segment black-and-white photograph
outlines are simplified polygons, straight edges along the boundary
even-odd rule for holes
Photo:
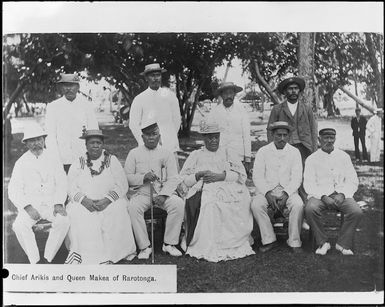
[[[28,304],[42,303],[37,294],[50,300],[52,295],[93,294],[84,304],[116,303],[114,295],[122,295],[119,304],[131,304],[129,294],[142,295],[135,302],[148,302],[152,295],[173,295],[155,303],[181,303],[190,294],[201,294],[193,303],[345,303],[366,302],[361,296],[372,294],[368,302],[383,301],[384,285],[384,34],[380,27],[358,29],[335,26],[337,30],[300,27],[266,25],[271,19],[265,18],[263,24],[247,19],[256,3],[207,3],[185,2],[191,9],[180,10],[182,3],[147,4],[148,17],[145,3],[79,3],[51,2],[31,4],[8,3],[4,15],[23,7],[42,9],[47,5],[47,14],[40,14],[42,26],[22,27],[3,32],[3,267],[8,270],[4,295],[6,304],[23,304],[23,295],[34,293]],[[63,20],[78,9],[85,15],[98,7],[94,22],[85,28],[79,19],[74,26],[69,19],[51,28],[43,20],[53,22],[63,11]],[[300,4],[271,2],[259,6],[284,17]],[[157,26],[155,12],[169,18],[178,13],[177,22],[186,18],[186,26]],[[198,8],[218,14],[202,18],[207,24],[190,27]],[[143,21],[142,27],[129,20],[120,20],[117,28],[107,26],[124,16]],[[218,25],[234,15],[239,14],[229,26],[211,27],[209,20]],[[337,11],[357,12],[352,3],[341,7],[330,5]],[[383,8],[383,3],[372,3],[370,12]],[[372,24],[384,25],[382,16]],[[129,13],[118,13],[120,9],[132,8]],[[254,18],[263,16],[261,9]],[[333,300],[323,297],[326,292]]]

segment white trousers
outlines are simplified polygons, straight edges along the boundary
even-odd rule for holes
[[[133,234],[129,216],[126,209],[127,203],[127,199],[121,198],[110,204],[107,208],[100,212],[89,212],[81,203],[72,202],[66,207],[70,218],[71,226],[69,232],[69,245],[70,253],[65,263],[99,264],[103,262],[110,261],[116,263],[132,253],[136,252],[136,248]],[[80,257],[82,261],[70,261],[72,256],[74,258]]]
[[[150,208],[150,197],[145,195],[137,194],[131,199],[127,208],[130,216],[137,245],[140,250],[144,249],[150,245],[146,225],[144,218],[144,212]],[[184,216],[184,201],[176,195],[172,195],[166,199],[166,200],[161,208],[167,211],[167,215],[164,239],[164,243],[172,245],[175,245],[179,243],[179,237]]]
[[[370,162],[379,162],[380,160],[380,149],[381,151],[380,144],[381,140],[379,135],[374,135],[372,134],[370,138]]]
[[[286,204],[287,208],[289,211],[289,216],[288,233],[289,237],[286,243],[291,247],[300,247],[302,244],[300,236],[304,213],[304,205],[302,200],[297,192],[289,197]],[[257,222],[260,230],[262,243],[263,245],[271,243],[276,241],[276,236],[268,214],[268,203],[264,195],[258,193],[253,199],[251,207],[253,215]]]
[[[46,242],[44,253],[44,257],[49,263],[54,258],[64,239],[69,229],[69,220],[68,216],[63,216],[59,214],[53,215],[53,206],[43,206],[35,208],[38,211],[42,218],[52,222],[52,228],[50,228],[48,238]],[[40,259],[39,252],[34,232],[33,233],[32,227],[37,221],[32,219],[26,211],[22,208],[19,212],[13,225],[13,229],[21,246],[28,257],[30,264],[36,264]]]

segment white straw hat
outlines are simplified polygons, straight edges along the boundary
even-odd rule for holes
[[[46,137],[47,135],[47,134],[41,126],[37,124],[35,124],[28,127],[26,127],[22,141],[24,144],[26,140],[42,136]]]

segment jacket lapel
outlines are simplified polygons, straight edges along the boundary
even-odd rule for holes
[[[304,114],[305,110],[305,109],[304,105],[300,102],[298,102],[297,113],[298,111],[298,120],[300,120],[301,116]]]
[[[293,117],[288,107],[288,102],[286,101],[282,103],[283,112],[291,119],[289,120],[293,120]]]

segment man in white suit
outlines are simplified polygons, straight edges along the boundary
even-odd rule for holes
[[[275,211],[280,211],[285,215],[285,210],[289,211],[289,223],[288,228],[289,236],[287,243],[294,253],[298,253],[302,251],[301,247],[302,243],[300,237],[301,228],[303,220],[304,203],[298,193],[298,189],[302,181],[302,162],[301,155],[298,149],[288,143],[290,133],[292,129],[287,122],[279,121],[271,124],[268,128],[272,132],[273,141],[260,149],[255,156],[253,171],[253,181],[256,187],[257,193],[253,201],[251,206],[253,214],[259,226],[263,246],[259,247],[261,252],[267,252],[277,246],[276,236],[268,214],[269,205]]]

